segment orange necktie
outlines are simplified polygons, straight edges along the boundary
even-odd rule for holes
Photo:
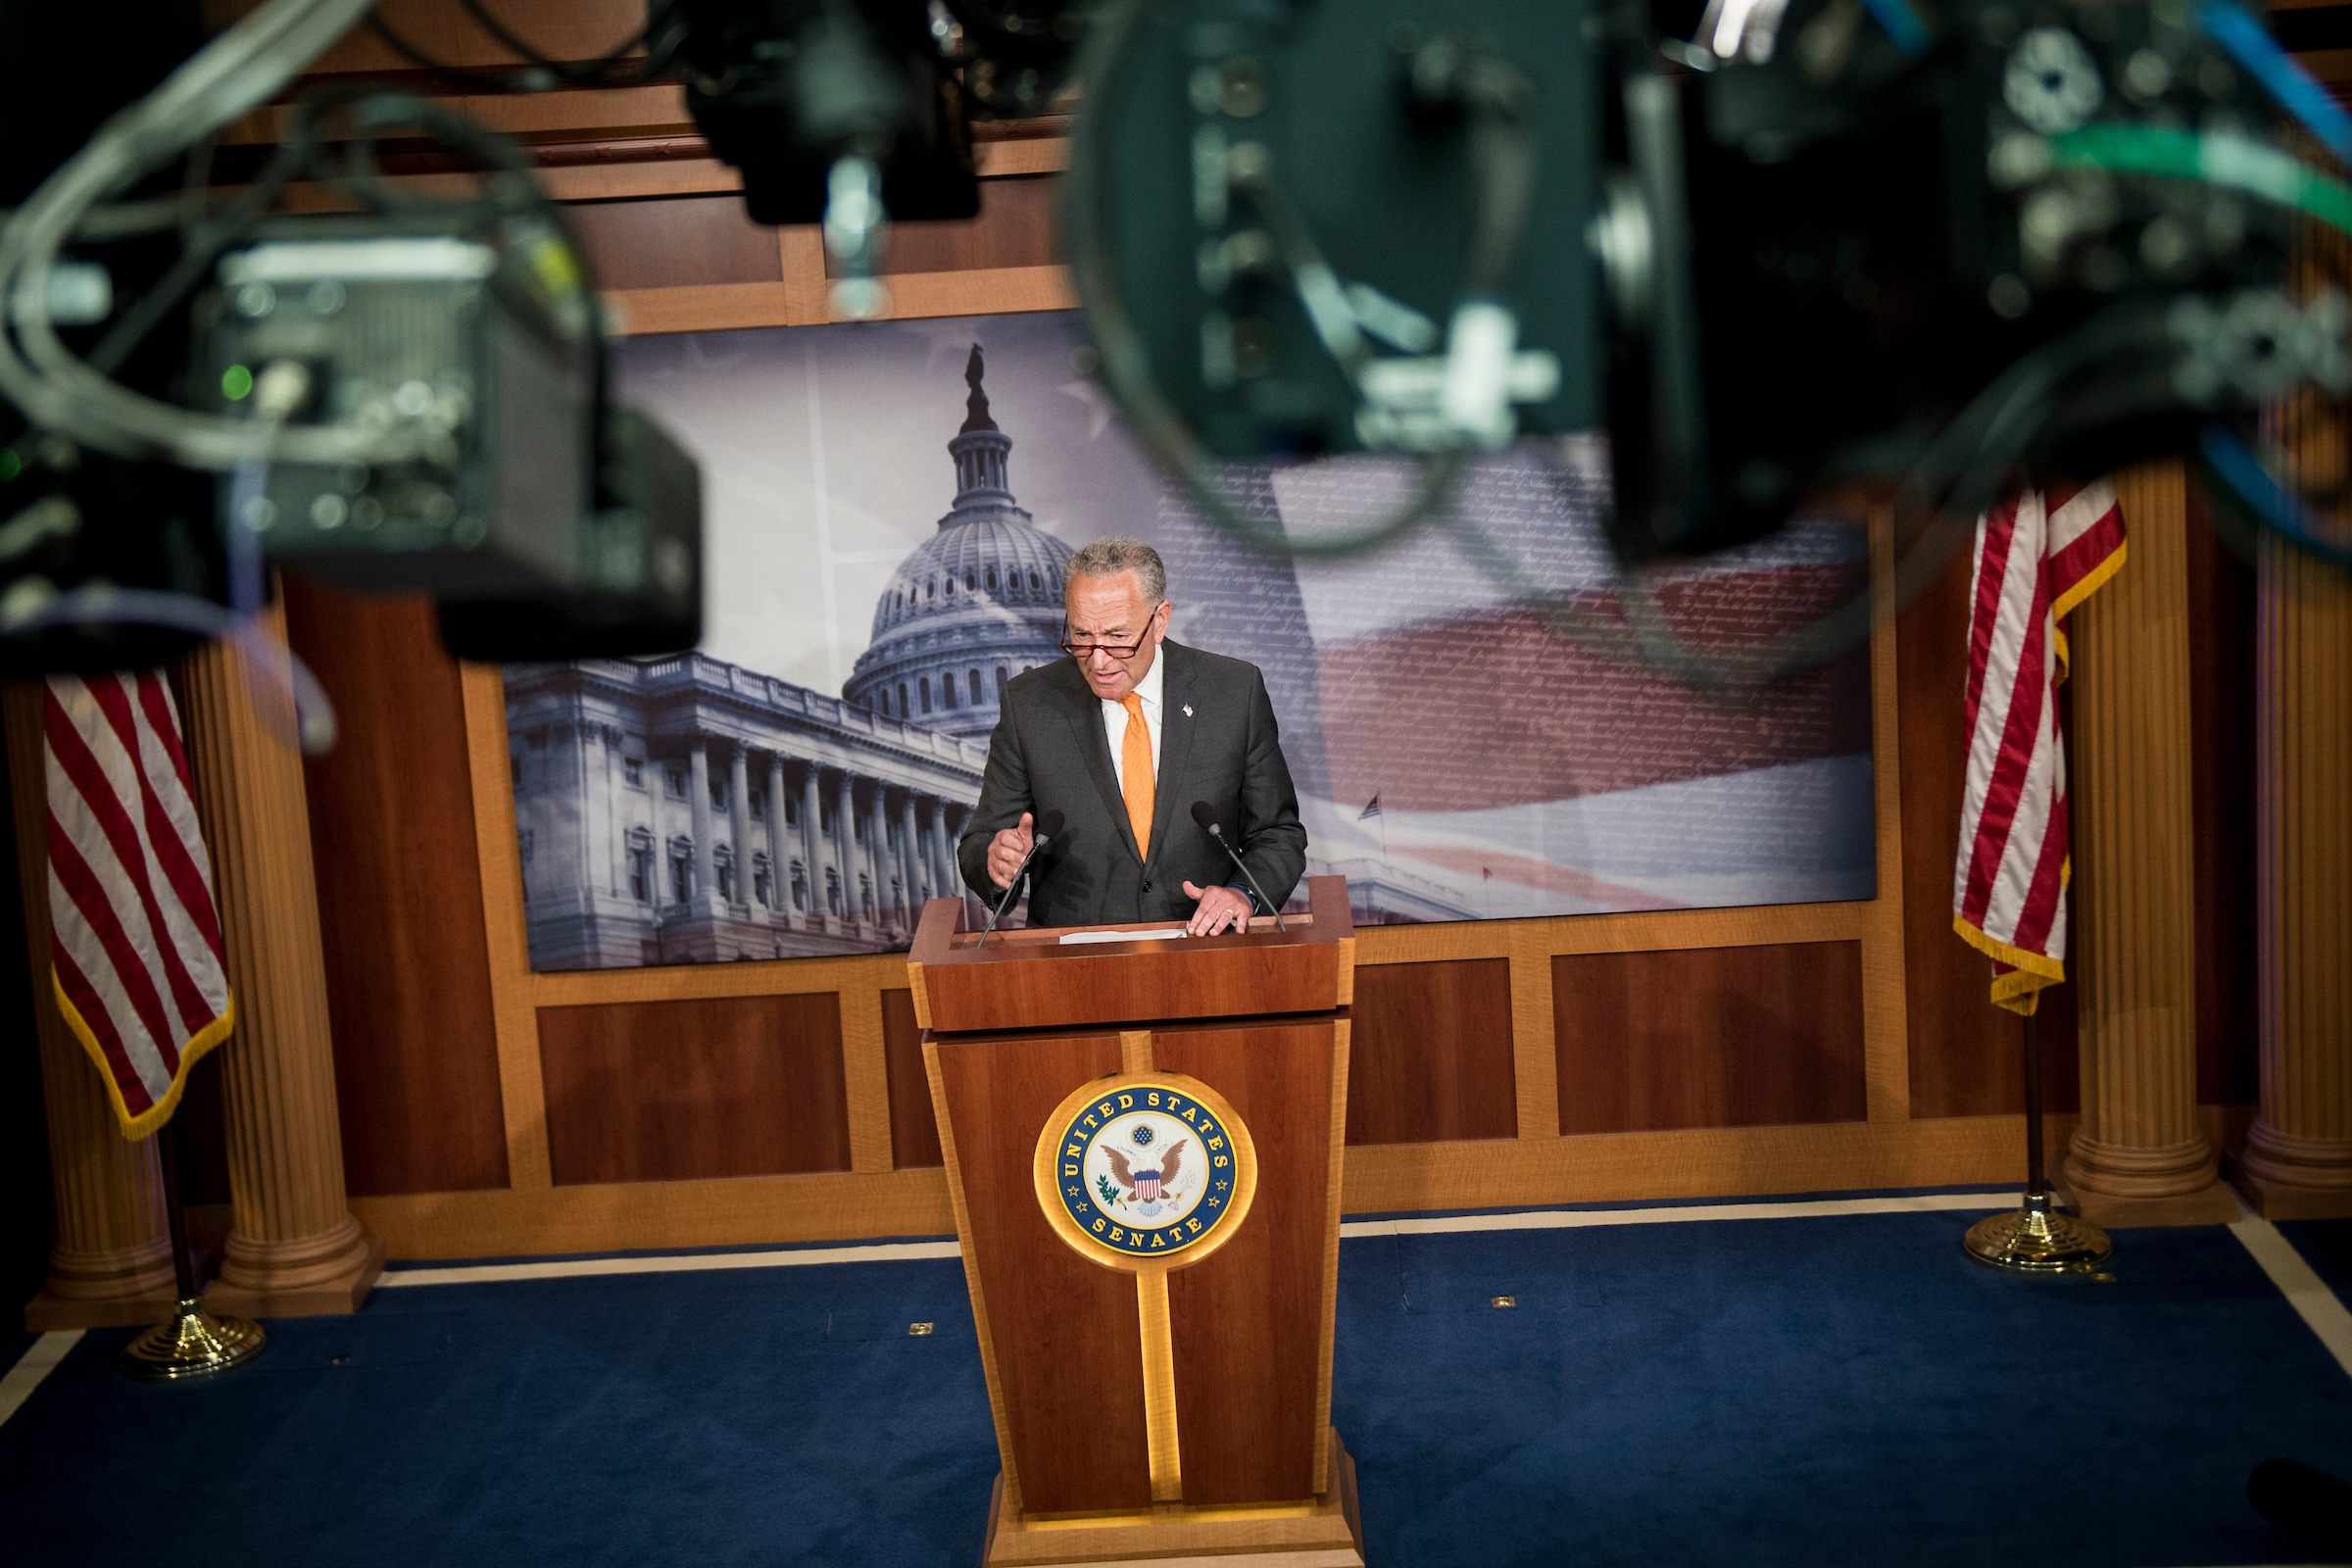
[[[1122,792],[1135,838],[1144,858],[1148,861],[1155,794],[1152,749],[1140,696],[1131,692],[1122,701],[1128,718],[1122,744]]]

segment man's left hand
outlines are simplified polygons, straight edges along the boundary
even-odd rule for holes
[[[1237,932],[1246,933],[1251,909],[1250,901],[1233,889],[1220,886],[1200,889],[1189,880],[1183,883],[1184,892],[1199,901],[1198,906],[1188,925],[1189,934],[1195,936],[1215,935],[1230,927]]]

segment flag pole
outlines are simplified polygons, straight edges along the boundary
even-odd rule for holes
[[[193,1263],[181,1195],[174,1121],[168,1118],[153,1136],[162,1177],[173,1262],[176,1299],[172,1317],[134,1337],[117,1356],[116,1367],[123,1376],[146,1383],[185,1382],[215,1376],[251,1361],[267,1345],[266,1331],[250,1319],[228,1314],[214,1315],[204,1308]]]
[[[2113,1246],[2101,1228],[2055,1209],[2044,1165],[2042,1070],[2037,1012],[2040,989],[2063,978],[2067,876],[2050,885],[2037,874],[2052,853],[2065,856],[2069,830],[2067,745],[2060,691],[2068,666],[2062,623],[2072,610],[2113,576],[2125,562],[2125,530],[2112,480],[2104,478],[2061,496],[2055,508],[2037,488],[2026,487],[1979,515],[1969,648],[1971,747],[2000,753],[1989,769],[1971,768],[1963,791],[1960,863],[1954,898],[1954,929],[1993,958],[2002,1004],[2022,1013],[2028,1178],[2021,1208],[1988,1217],[1970,1228],[1962,1245],[1969,1258],[1989,1268],[2025,1276],[2102,1275]],[[2038,831],[2015,833],[2019,818],[1987,826],[1986,809],[1996,787],[2019,798],[2032,791],[2047,808]],[[2027,749],[1991,741],[2024,718],[2051,743]],[[2003,700],[1979,706],[1988,676],[1997,670],[2009,687]]]
[[[2020,1209],[1993,1215],[1969,1228],[1962,1245],[1970,1259],[1999,1271],[2034,1278],[2083,1274],[2113,1278],[2102,1273],[2112,1257],[2112,1243],[2102,1228],[2055,1209],[2046,1177],[2044,1158],[2042,1071],[2037,1011],[2023,1018],[2027,1154],[2027,1184]]]

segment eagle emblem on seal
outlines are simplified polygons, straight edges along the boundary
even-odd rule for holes
[[[1183,1075],[1152,1073],[1098,1080],[1067,1096],[1039,1134],[1034,1172],[1040,1201],[1065,1241],[1096,1261],[1124,1269],[1135,1266],[1124,1260],[1206,1256],[1248,1211],[1255,1187],[1255,1155],[1247,1131],[1212,1089]]]
[[[1129,1192],[1137,1201],[1140,1212],[1149,1217],[1154,1214],[1163,1187],[1173,1185],[1179,1171],[1180,1157],[1189,1140],[1179,1139],[1165,1150],[1156,1168],[1141,1171],[1133,1170],[1126,1156],[1118,1149],[1105,1147],[1102,1152],[1115,1181]]]

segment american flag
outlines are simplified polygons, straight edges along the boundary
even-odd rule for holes
[[[140,1139],[162,1126],[175,1108],[189,1066],[230,1032],[232,1007],[207,853],[196,816],[176,707],[160,672],[50,677],[43,700],[53,981],[63,1016],[103,1072],[125,1138]]]
[[[1954,886],[1954,929],[1994,960],[1991,1001],[2017,1013],[2034,1012],[2039,990],[2063,980],[2067,934],[2064,893],[2070,875],[2068,783],[2055,694],[2068,669],[2064,617],[2121,569],[2126,558],[2125,528],[2111,480],[2102,480],[2075,491],[2025,492],[1981,517],[1977,532],[1965,708],[1970,739]]]

